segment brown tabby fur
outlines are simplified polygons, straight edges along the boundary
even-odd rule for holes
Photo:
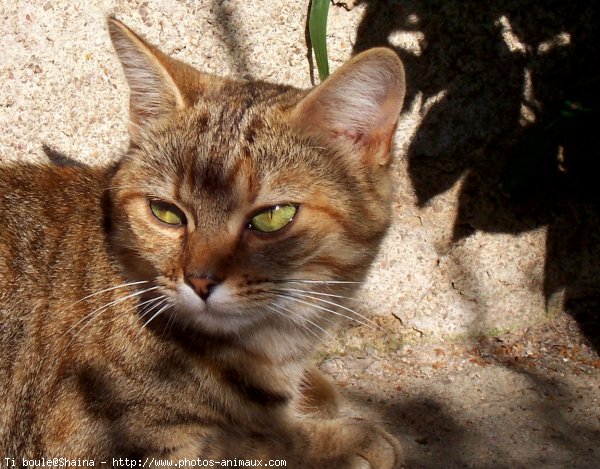
[[[131,90],[131,147],[115,166],[98,168],[22,164],[0,167],[0,456],[13,458],[68,457],[110,462],[111,457],[286,459],[288,468],[393,468],[400,464],[400,449],[394,438],[372,422],[337,417],[335,389],[307,360],[324,332],[341,315],[353,315],[335,304],[350,296],[364,277],[388,225],[390,198],[390,146],[404,93],[404,73],[399,59],[388,49],[374,49],[357,56],[312,92],[263,83],[246,83],[206,75],[161,53],[115,19],[109,19],[109,30]],[[299,204],[293,222],[270,235],[247,228],[255,211],[282,203]],[[171,227],[158,220],[149,209],[149,198],[175,203],[186,215],[187,225]],[[205,301],[192,289],[194,281],[209,282],[215,287]]]

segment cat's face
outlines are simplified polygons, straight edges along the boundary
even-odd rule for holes
[[[304,328],[309,334],[319,335],[342,312],[336,305],[353,291],[365,275],[389,222],[389,145],[400,104],[387,119],[370,113],[368,119],[381,119],[382,123],[367,136],[365,129],[354,124],[357,116],[346,117],[349,128],[338,128],[337,112],[356,113],[357,98],[344,108],[344,99],[331,87],[310,94],[272,85],[235,83],[197,73],[197,80],[190,82],[190,69],[185,67],[185,80],[177,82],[179,64],[136,42],[139,38],[115,21],[110,30],[132,88],[132,144],[117,171],[111,185],[114,242],[129,281],[148,281],[147,319],[164,312],[183,325],[190,325],[212,333],[240,333],[248,327],[261,322]],[[163,82],[161,109],[151,107],[157,99],[142,96],[136,103],[136,78],[152,79],[152,74]],[[142,66],[127,61],[133,52],[159,58]],[[380,84],[374,99],[382,109],[391,103]],[[354,70],[350,65],[337,74],[340,87]],[[173,81],[164,84],[164,74]],[[342,109],[327,110],[335,105]]]

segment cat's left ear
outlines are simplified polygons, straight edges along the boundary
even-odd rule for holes
[[[187,64],[171,58],[147,42],[117,19],[108,17],[108,26],[111,39],[122,65],[130,90],[130,118],[133,125],[129,129],[133,137],[145,126],[153,120],[177,109],[182,109],[192,104],[207,82],[206,76]]]
[[[339,69],[298,103],[292,112],[292,120],[294,124],[309,131],[328,143],[361,155],[367,164],[386,165],[389,161],[392,141],[405,93],[405,75],[403,66],[399,58],[392,50],[385,48],[374,48],[357,55]]]

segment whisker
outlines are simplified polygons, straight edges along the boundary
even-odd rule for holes
[[[112,306],[116,305],[130,298],[141,295],[153,290],[160,288],[159,286],[155,286],[150,288],[135,292],[107,303],[102,306],[97,308],[90,313],[85,316],[67,330],[61,337],[72,332],[72,330],[82,323],[82,322],[87,321],[77,332],[72,339],[71,342],[79,335],[84,328],[92,322],[91,319],[98,316]]]
[[[144,329],[157,317],[164,311],[172,306],[170,303],[170,302],[167,301],[165,305],[147,321],[142,327],[142,329]]]
[[[310,298],[319,301],[327,303],[348,311],[364,319],[363,321],[341,313],[327,308],[323,306],[313,303],[302,300],[300,297],[289,294],[279,293],[279,295],[289,298],[293,300],[319,309],[336,315],[350,320],[358,323],[366,327],[382,330],[380,326],[354,311],[341,305],[321,299],[322,298],[308,296],[308,295],[303,298]]]
[[[358,300],[357,298],[349,297],[341,295],[319,292],[308,290],[297,289],[291,288],[282,288],[275,291],[290,292],[308,293],[316,295],[336,298],[355,301],[359,301]]]
[[[289,319],[296,324],[300,325],[304,327],[320,339],[320,337],[315,332],[310,329],[306,327],[306,325],[299,321],[305,321],[320,330],[325,334],[332,338],[334,336],[328,331],[313,321],[307,318],[300,318],[296,319],[296,316],[294,312],[280,304],[277,304],[277,308],[278,307],[290,314]],[[269,306],[268,304],[264,306]]]
[[[304,298],[309,298],[328,304],[338,307],[344,310],[354,314],[362,319],[371,325],[379,330],[384,331],[379,325],[369,318],[361,314],[356,311],[341,304],[334,302],[321,298],[315,297],[311,295],[304,295]],[[309,292],[312,293],[314,292]]]
[[[141,313],[138,318],[139,319],[141,320],[153,311],[154,311],[159,308],[164,304],[164,300],[166,297],[166,295],[161,295],[161,296],[151,299],[152,303],[143,308],[140,309]]]
[[[158,309],[164,306],[167,302],[165,301],[166,295],[160,295],[162,296],[157,298],[160,298],[155,303],[148,307],[144,309],[142,313],[139,317],[140,320],[143,320],[144,318]],[[145,324],[138,330],[138,336],[140,335],[144,328]]]
[[[117,186],[111,186],[104,188],[107,190],[111,190],[128,189],[132,188],[139,189],[144,189],[145,187],[146,186],[136,185],[121,185]]]
[[[166,295],[161,295],[157,297],[154,297],[141,303],[138,305],[136,305],[142,309],[146,309],[141,307],[146,305],[163,299],[166,298]]]
[[[337,322],[328,317],[322,312],[319,311],[319,307],[315,312],[321,320],[325,321],[331,325],[336,326]],[[312,321],[307,318],[302,319],[314,325],[323,331],[327,336],[333,340],[336,338],[328,331]],[[282,298],[294,300],[294,299],[279,294],[275,294],[275,296]]]
[[[131,311],[139,309],[144,309],[145,305],[158,301],[166,296],[164,295],[159,296],[161,297],[152,298],[141,303],[137,304],[135,304],[122,311],[121,314],[115,316],[108,321],[108,322],[112,322],[116,320],[123,315]]]
[[[163,335],[164,335],[172,331],[172,329],[175,323],[175,319],[176,315],[171,311],[168,318],[167,323],[163,331]]]
[[[261,308],[267,308],[288,320],[294,324],[300,326],[306,330],[310,332],[318,338],[320,338],[315,332],[307,328],[305,324],[298,323],[294,318],[293,313],[282,305],[276,305],[280,308],[282,308],[291,315],[287,315],[280,309],[276,309],[273,305],[260,303],[247,294],[242,295],[247,299],[254,305]],[[265,293],[264,291],[260,293]]]
[[[356,311],[341,304],[334,302],[321,298],[315,297],[311,295],[304,295],[304,298],[310,298],[320,302],[332,305],[340,308],[353,314],[357,316],[368,324],[364,324],[375,328],[380,331],[385,332],[385,330],[371,319],[361,314]]]
[[[279,294],[280,291],[286,291],[284,290],[269,290],[260,292],[261,294],[266,295],[270,295],[272,299],[274,297],[289,299],[290,298],[286,295]],[[320,318],[333,325],[338,325],[335,321],[323,315],[319,314]],[[285,309],[293,315],[297,314],[286,308]],[[325,332],[333,338],[333,336],[326,330],[321,329]],[[313,322],[306,318],[302,318],[310,322]],[[283,305],[279,305],[277,306],[283,307]]]
[[[69,306],[68,305],[67,310],[71,309],[72,307],[85,300],[93,297],[103,293],[115,290],[122,288],[138,285],[145,283],[150,283],[144,280],[142,281],[138,281],[125,283],[115,286],[104,289],[88,295],[78,300]]]
[[[326,285],[330,284],[360,284],[363,282],[355,281],[347,281],[325,280],[320,280],[298,279],[277,279],[269,281],[272,283],[295,283],[318,284]]]
[[[139,317],[142,318],[148,314],[148,312],[153,310],[156,306],[156,304],[152,304],[153,303],[159,303],[168,296],[164,295],[161,295],[159,296],[151,299],[139,304],[140,307],[147,304],[151,304],[151,305],[140,309],[142,313]]]
[[[289,310],[281,305],[276,305],[280,308],[292,314],[292,316],[287,315],[280,309],[276,309],[273,305],[263,304],[258,303],[252,300],[251,301],[256,305],[260,307],[265,307],[271,310],[289,320],[294,324],[300,326],[305,330],[309,332],[314,335],[318,339],[322,339],[316,332],[312,330],[305,324],[300,323],[294,319],[293,313]],[[328,332],[310,320],[306,320],[310,323],[324,332],[324,333],[329,334]]]
[[[327,150],[327,148],[322,146],[307,146],[309,147],[305,147],[305,149],[318,149]]]

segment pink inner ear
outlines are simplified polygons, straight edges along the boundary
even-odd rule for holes
[[[401,105],[401,99],[397,94],[393,93],[377,103],[377,113],[365,113],[363,121],[347,117],[353,114],[341,115],[340,110],[344,108],[343,103],[332,106],[328,109],[313,108],[305,120],[305,125],[318,129],[323,136],[342,146],[360,154],[363,161],[369,164],[386,165],[389,160],[398,115]]]
[[[365,145],[367,138],[364,132],[360,132],[351,130],[336,130],[332,129],[331,133],[334,138],[342,138],[347,140],[351,142],[356,145]]]
[[[389,151],[404,95],[404,73],[402,65],[396,54],[389,49],[375,48],[360,54],[339,69],[322,84],[307,95],[295,108],[293,118],[297,125],[313,133],[337,146],[341,145],[352,153],[360,153],[365,160],[385,165],[389,159]]]

